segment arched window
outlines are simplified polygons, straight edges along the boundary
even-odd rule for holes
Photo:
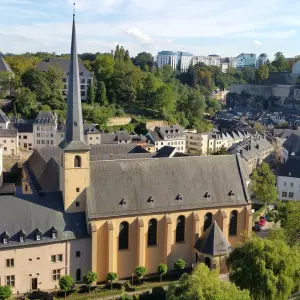
[[[148,246],[156,246],[157,244],[157,220],[155,219],[151,219],[148,223]]]
[[[119,227],[119,250],[129,249],[129,226],[128,222],[122,222]]]
[[[212,215],[211,213],[207,213],[204,217],[204,232],[207,230],[212,223]]]
[[[77,155],[76,157],[75,155],[74,162],[74,167],[77,168],[81,168],[81,157]]]
[[[77,269],[76,274],[76,281],[81,281],[81,269]]]
[[[235,210],[231,212],[230,217],[229,232],[229,236],[233,236],[237,235],[237,220],[238,212]]]
[[[184,242],[185,240],[185,218],[184,216],[180,216],[177,218],[176,233],[176,242]]]

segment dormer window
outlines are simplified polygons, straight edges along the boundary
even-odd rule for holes
[[[3,244],[8,244],[8,237],[3,237]]]
[[[126,200],[124,199],[122,199],[120,203],[121,206],[122,204],[122,206],[127,204]]]
[[[211,194],[210,196],[209,192],[206,192],[204,196],[204,197],[208,199],[211,198]]]
[[[24,241],[24,236],[22,235],[20,235],[20,240],[19,238],[20,243],[23,243]]]
[[[52,234],[52,239],[56,239],[58,237],[58,233],[56,229],[54,228],[53,227]]]
[[[23,230],[20,232],[19,239],[20,244],[21,243],[25,242],[25,232]]]
[[[36,235],[36,241],[40,241],[41,240],[41,236],[38,232]]]
[[[183,200],[183,197],[180,193],[176,198],[176,200],[181,201]]]

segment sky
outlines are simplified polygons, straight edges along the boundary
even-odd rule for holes
[[[187,51],[197,55],[219,54],[223,57],[230,56],[234,57],[242,53],[267,53],[271,60],[276,52],[282,52],[287,58],[300,54],[300,0],[253,0],[249,1],[241,0],[76,0],[76,14],[78,49],[78,53],[91,52],[110,52],[118,44],[129,50],[131,57],[142,51],[150,52],[155,55],[161,50]],[[73,0],[0,0],[0,51],[7,53],[35,52],[40,51],[62,53],[70,53],[70,47],[73,6]]]

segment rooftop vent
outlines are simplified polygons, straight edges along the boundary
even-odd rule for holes
[[[149,203],[154,203],[154,199],[151,195],[147,201]]]
[[[122,205],[122,206],[127,204],[127,201],[124,199],[122,199],[119,204]]]
[[[210,199],[211,197],[212,196],[208,193],[210,192],[206,192],[204,196],[205,198]]]
[[[235,195],[233,191],[231,189],[228,195],[230,196],[234,196]]]
[[[176,200],[181,201],[183,200],[183,197],[180,193],[178,196],[177,194]]]

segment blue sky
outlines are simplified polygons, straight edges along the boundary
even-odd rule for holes
[[[272,59],[275,52],[282,51],[288,58],[300,54],[300,19],[299,15],[300,7],[300,0],[177,0],[76,0],[76,14],[79,52],[106,52],[114,49],[117,44],[122,44],[133,56],[142,51],[148,51],[154,54],[162,50],[188,51],[196,55],[218,54],[222,56],[236,56],[242,52],[253,52],[259,54],[265,51]],[[72,16],[72,0],[0,0],[0,51],[13,53],[44,51],[63,53],[68,53],[70,49],[71,20]]]

